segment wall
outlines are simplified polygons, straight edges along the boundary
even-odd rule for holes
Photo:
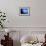
[[[6,0],[8,1],[4,0],[0,0],[0,8],[1,10],[6,12],[7,17],[8,21],[6,25],[8,27],[46,27],[46,6],[45,3],[46,5],[46,0],[42,1],[44,0],[32,0],[32,2],[31,4],[31,0]],[[32,15],[28,16],[19,16],[19,7],[21,7],[25,6],[26,7],[30,7],[30,11],[31,10],[31,6],[29,5],[32,5]]]

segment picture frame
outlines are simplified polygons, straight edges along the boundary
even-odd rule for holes
[[[19,16],[30,16],[30,7],[20,7],[19,10]]]

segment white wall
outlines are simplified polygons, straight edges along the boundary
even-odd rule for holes
[[[45,3],[46,5],[46,0],[32,0],[32,2],[31,4],[31,0],[0,0],[0,9],[3,11],[5,11],[9,22],[7,22],[6,26],[9,27],[46,27],[46,7]],[[31,6],[32,8],[32,15],[28,16],[19,16],[19,7],[30,7],[30,11],[31,10]],[[32,4],[32,6],[30,5]]]

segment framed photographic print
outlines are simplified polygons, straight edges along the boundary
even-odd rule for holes
[[[19,11],[19,15],[22,16],[30,16],[30,8],[28,7],[20,7]]]

